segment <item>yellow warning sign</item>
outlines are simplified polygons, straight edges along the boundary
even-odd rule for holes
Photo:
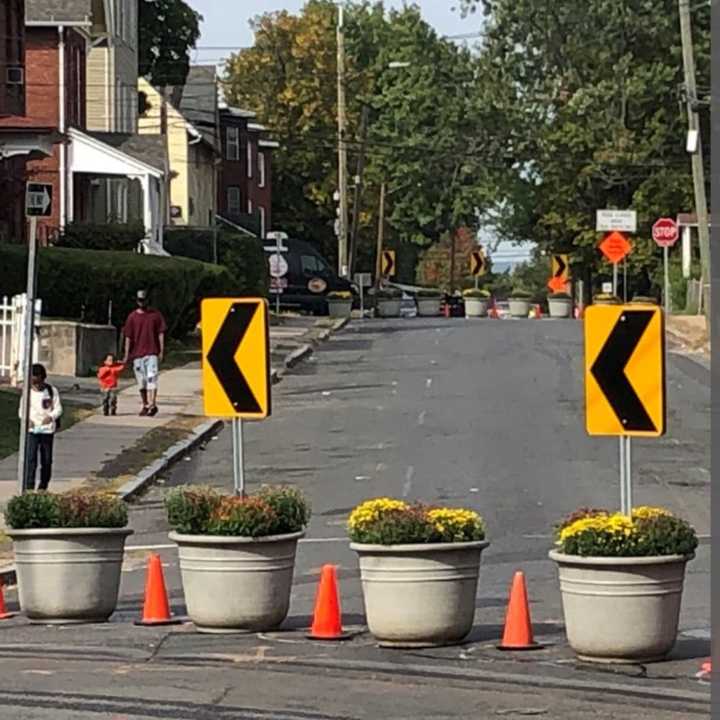
[[[271,409],[268,312],[266,299],[261,298],[214,298],[202,300],[201,308],[202,364],[204,407],[205,415],[213,417],[236,418],[252,420],[263,419],[270,415]]]
[[[394,250],[382,250],[382,262],[381,275],[388,277],[393,277],[396,273],[396,255]]]
[[[664,325],[662,309],[651,305],[629,304],[625,305],[596,305],[586,309],[584,322],[585,340],[585,370],[586,428],[589,435],[651,437],[658,437],[665,433],[666,419]]]

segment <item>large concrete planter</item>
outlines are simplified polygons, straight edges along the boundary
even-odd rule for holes
[[[465,313],[467,317],[486,317],[488,313],[489,300],[487,298],[465,297],[464,299]]]
[[[568,298],[556,298],[548,297],[548,303],[550,316],[553,318],[568,318],[571,316],[572,306],[572,300]]]
[[[20,607],[32,623],[61,624],[99,622],[106,622],[116,609],[122,566],[125,540],[133,531],[129,529],[73,528],[69,529],[51,529],[7,530],[7,535],[13,540]]]
[[[416,297],[416,300],[418,316],[425,317],[435,317],[440,314],[441,302],[441,298]]]
[[[511,316],[515,318],[528,318],[530,307],[530,301],[526,299],[517,299],[509,298],[509,311]]]
[[[486,541],[460,543],[418,544],[387,546],[351,543],[351,548],[358,553],[367,622],[370,631],[382,646],[413,647],[439,646],[459,642],[467,636],[473,625],[481,552],[490,544]]]
[[[298,540],[303,536],[304,532],[258,538],[194,535],[188,535],[171,532],[169,538],[178,545],[180,570],[188,615],[199,632],[216,633],[269,631],[278,628],[288,614]]]
[[[327,299],[328,311],[329,316],[336,318],[347,318],[351,317],[352,305],[352,299],[344,300],[346,299]]]
[[[383,298],[377,300],[376,308],[378,316],[382,318],[395,318],[400,317],[402,302],[401,298],[393,299],[395,298]]]
[[[639,663],[661,660],[671,651],[676,639],[686,563],[694,556],[618,557],[579,557],[551,551],[550,558],[558,564],[560,584],[568,642],[580,659],[597,662]]]

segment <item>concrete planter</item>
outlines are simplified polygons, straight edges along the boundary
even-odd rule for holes
[[[352,305],[352,299],[327,299],[328,313],[330,317],[341,318],[347,318],[351,317]]]
[[[515,318],[528,318],[530,307],[530,301],[526,299],[517,299],[509,298],[509,311],[511,316]]]
[[[400,317],[402,301],[401,298],[394,299],[390,298],[384,298],[382,299],[378,299],[376,307],[377,315],[382,318],[393,318]]]
[[[133,532],[129,529],[74,528],[70,529],[54,529],[6,530],[7,534],[13,541],[17,574],[20,606],[31,622],[46,624],[69,624],[107,621],[116,608],[122,567],[125,540]]]
[[[465,313],[467,317],[486,317],[488,313],[489,300],[485,298],[465,297],[464,299]]]
[[[556,298],[548,297],[548,303],[550,316],[553,318],[567,318],[571,317],[572,305],[572,300],[570,299]]]
[[[366,615],[369,629],[382,646],[411,647],[439,646],[459,642],[468,635],[473,625],[481,553],[490,543],[486,541],[461,543],[415,544],[387,546],[351,543],[350,547],[358,553]]]
[[[441,298],[416,297],[416,300],[418,316],[425,317],[435,317],[440,314],[441,302]]]
[[[198,631],[210,633],[252,632],[273,630],[281,625],[288,613],[298,540],[303,536],[303,532],[259,538],[189,535],[171,532],[168,537],[178,545],[181,576],[188,614]]]
[[[549,555],[558,565],[560,584],[568,642],[580,659],[596,662],[641,663],[663,659],[671,650],[676,639],[686,563],[694,556],[618,557],[578,557],[551,551]]]

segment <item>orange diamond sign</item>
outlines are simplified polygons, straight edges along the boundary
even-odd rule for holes
[[[623,260],[624,257],[632,251],[632,245],[625,236],[625,235],[617,231],[614,231],[605,236],[599,247],[605,256],[611,263],[616,264]]]

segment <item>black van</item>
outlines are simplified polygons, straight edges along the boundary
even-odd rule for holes
[[[276,233],[269,233],[269,237],[263,241],[265,253],[271,273],[271,290],[273,285],[281,285],[280,307],[297,309],[319,315],[324,315],[328,312],[326,298],[327,293],[334,291],[349,291],[356,295],[356,289],[350,281],[339,277],[322,255],[310,243],[280,235],[280,261],[276,260],[278,240],[274,237]],[[275,269],[284,274],[278,279],[274,279],[271,272]],[[276,301],[275,293],[271,291],[269,297],[273,307]]]

